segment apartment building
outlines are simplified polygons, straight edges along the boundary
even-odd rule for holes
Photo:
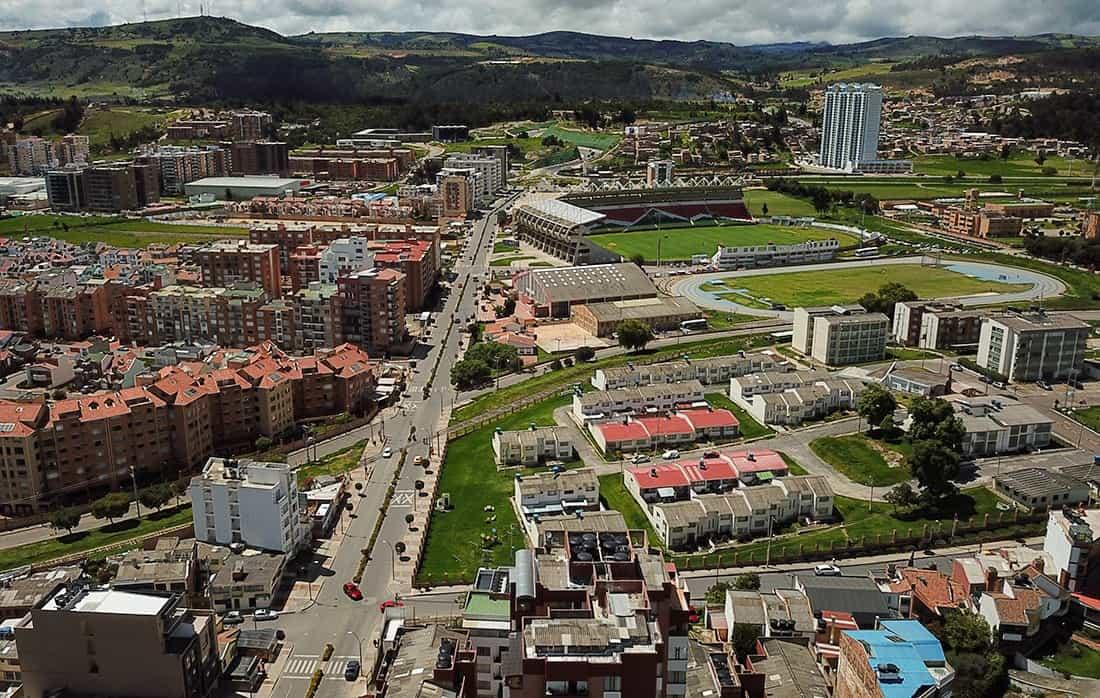
[[[1081,375],[1090,328],[1087,323],[1065,315],[1054,316],[1039,312],[1034,314],[1011,314],[986,318],[982,321],[978,350],[977,362],[979,366],[1015,382],[1030,382],[1042,380],[1054,382],[1073,378]]]
[[[624,486],[638,501],[644,501],[648,505],[663,501],[670,502],[688,499],[695,495],[725,493],[743,484],[750,485],[789,475],[789,467],[780,454],[770,449],[724,451],[694,460],[685,460],[624,469]]]
[[[900,344],[929,349],[945,349],[976,346],[980,340],[981,326],[985,314],[981,311],[964,309],[957,306],[934,302],[913,301],[895,303],[892,331],[893,339]]]
[[[476,208],[477,202],[475,188],[477,184],[475,174],[472,170],[459,170],[443,169],[437,176],[436,184],[439,197],[441,201],[439,217],[453,219],[463,219]]]
[[[494,431],[492,442],[496,463],[500,466],[513,466],[532,467],[548,460],[570,461],[574,459],[575,450],[571,430],[561,427],[532,427],[525,430],[505,431],[498,429]]]
[[[281,297],[282,288],[281,269],[278,246],[271,244],[259,244],[242,241],[223,240],[211,243],[198,250],[195,255],[195,260],[201,269],[203,282],[208,287],[229,286],[242,281],[248,281],[258,283],[271,298]]]
[[[1053,576],[1061,586],[1072,592],[1095,596],[1100,587],[1100,547],[1097,543],[1100,538],[1100,510],[1079,510],[1050,507],[1042,550],[1051,557],[1052,565],[1046,572]]]
[[[294,555],[308,542],[309,529],[301,515],[296,475],[287,464],[210,458],[200,475],[193,478],[189,487],[196,540],[216,544],[242,543],[250,547]]]
[[[558,473],[549,472],[514,478],[513,502],[525,521],[543,516],[571,515],[581,512],[599,510],[599,482],[595,470],[587,467]]]
[[[324,347],[336,347],[344,342],[339,290],[337,284],[325,284],[317,283],[298,291],[293,297],[296,314],[294,324],[298,334],[294,346],[307,350],[314,350]]]
[[[319,281],[326,284],[335,284],[340,276],[374,267],[375,252],[369,247],[369,240],[364,237],[348,237],[335,239],[320,250],[318,263],[319,269]]]
[[[636,414],[667,412],[675,408],[704,402],[705,390],[698,380],[602,391],[594,391],[573,396],[572,417],[580,424],[598,423]]]
[[[221,139],[227,137],[230,132],[230,122],[224,119],[180,119],[167,126],[166,133],[168,139],[175,140]]]
[[[78,167],[71,167],[63,169],[52,169],[47,171],[45,176],[47,197],[51,210],[62,212],[78,212],[84,209],[86,205],[86,199],[84,189],[83,169]]]
[[[138,163],[96,164],[83,169],[84,183],[85,207],[88,211],[115,212],[138,210],[151,203],[159,201],[159,175],[155,165]]]
[[[1046,448],[1051,444],[1053,420],[1035,408],[1006,396],[987,396],[970,398],[960,397],[952,401],[956,414],[963,424],[965,432],[961,454],[967,457],[981,457]]]
[[[374,253],[374,265],[380,268],[396,270],[404,275],[405,296],[407,313],[417,312],[425,308],[437,284],[440,272],[439,265],[439,243],[437,238],[432,240],[397,240],[387,241]]]
[[[726,409],[697,408],[678,410],[674,413],[635,417],[628,417],[617,420],[587,424],[594,443],[606,454],[642,451],[664,447],[691,447],[698,441],[723,442],[737,438],[740,432],[740,422],[734,414]]]
[[[225,142],[223,146],[229,150],[229,164],[230,174],[240,176],[276,174],[285,177],[290,173],[288,144],[284,142],[261,140]]]
[[[52,143],[38,136],[32,136],[18,139],[8,150],[9,164],[12,174],[19,176],[32,176],[41,174],[54,165],[56,161],[53,152]]]
[[[798,426],[807,421],[823,418],[835,412],[843,410],[854,410],[858,405],[859,397],[866,388],[861,380],[833,379],[816,382],[776,393],[760,394],[754,396],[747,409],[751,416],[761,423],[791,426]]]
[[[495,193],[504,187],[505,181],[505,173],[500,159],[493,156],[457,153],[446,157],[444,161],[444,168],[452,170],[468,170],[475,173],[473,195],[476,202],[483,203],[489,203]]]
[[[841,365],[882,360],[885,356],[886,341],[890,331],[890,320],[883,313],[869,313],[859,305],[853,306],[834,306],[827,308],[796,308],[794,312],[794,331],[792,344],[796,350],[825,365]]]
[[[364,346],[373,352],[387,352],[407,341],[408,335],[405,316],[408,306],[405,294],[405,275],[397,270],[372,268],[338,278],[337,285],[339,290],[343,332],[346,341]]]
[[[55,146],[57,161],[59,166],[86,164],[90,159],[90,140],[88,136],[76,134],[67,134],[58,140]]]
[[[832,373],[821,369],[804,370],[768,371],[732,377],[729,382],[729,398],[745,409],[749,409],[755,396],[779,393],[808,385],[831,378]]]
[[[234,140],[243,141],[254,141],[266,137],[272,126],[272,116],[267,112],[252,110],[233,111],[229,116],[229,124]]]
[[[731,378],[762,372],[779,372],[793,370],[793,366],[783,357],[770,353],[742,351],[732,355],[695,359],[687,359],[649,364],[628,363],[622,366],[596,369],[590,381],[597,390],[607,390],[665,383],[677,383],[696,380],[705,385],[727,385]]]
[[[230,174],[229,162],[230,156],[226,149],[220,146],[211,145],[190,147],[182,146],[161,145],[143,152],[137,159],[143,162],[155,163],[159,171],[159,190],[161,194],[178,196],[184,194],[184,184],[208,177],[224,177]]]
[[[143,594],[111,589],[93,589],[64,585],[30,611],[30,622],[15,630],[24,695],[36,698],[65,693],[118,696],[122,698],[204,698],[213,694],[222,669],[215,637],[215,618],[207,611],[183,609],[179,594]]]
[[[822,166],[834,169],[855,170],[862,164],[876,162],[883,96],[882,89],[876,84],[832,84],[826,89],[819,161]]]

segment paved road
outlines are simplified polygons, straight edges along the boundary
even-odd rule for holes
[[[454,392],[449,383],[449,368],[459,357],[461,334],[457,325],[446,335],[451,318],[473,314],[478,286],[469,277],[488,272],[486,242],[491,242],[496,212],[485,215],[475,226],[466,249],[454,267],[457,275],[439,315],[437,336],[446,340],[430,348],[426,357],[419,362],[421,369],[410,377],[409,397],[402,402],[403,412],[386,418],[386,435],[396,452],[392,458],[376,460],[371,481],[356,500],[356,513],[335,556],[324,561],[321,573],[326,580],[316,597],[316,603],[303,611],[283,616],[279,621],[293,647],[286,662],[287,671],[275,684],[273,696],[290,698],[304,695],[309,679],[310,661],[317,662],[326,642],[333,643],[338,662],[357,655],[357,636],[363,642],[364,666],[371,666],[372,644],[380,628],[379,603],[410,590],[396,581],[398,572],[393,567],[392,545],[402,540],[408,531],[404,518],[413,506],[427,506],[428,498],[416,500],[414,486],[421,469],[412,464],[414,455],[429,456],[428,436],[446,425]],[[361,557],[360,550],[368,543],[390,482],[397,475],[396,494],[383,519],[378,540],[359,584],[365,599],[353,602],[342,593],[342,584],[354,577]],[[336,672],[326,675],[318,696],[342,696],[363,693],[364,679],[352,685]],[[454,613],[455,601],[434,597],[430,600],[420,600],[405,610],[422,615],[446,615]],[[407,447],[408,454],[399,473],[399,447]],[[432,379],[431,368],[438,360],[438,370]],[[428,399],[422,399],[425,386],[428,390]]]
[[[737,278],[764,275],[784,274],[808,271],[829,271],[839,269],[905,264],[910,265],[920,263],[920,257],[854,260],[821,264],[707,273],[683,277],[670,284],[673,293],[687,298],[702,307],[760,317],[780,318],[789,321],[793,320],[793,312],[769,310],[754,308],[714,296],[711,292],[703,291],[701,286],[708,282],[733,277]],[[1053,277],[1026,269],[967,261],[945,262],[945,266],[960,266],[994,280],[1003,273],[1012,283],[1030,283],[1032,288],[1021,292],[948,297],[939,299],[967,306],[1030,301],[1034,299],[1058,297],[1066,290],[1064,283]]]

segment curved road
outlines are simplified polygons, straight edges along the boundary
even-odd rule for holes
[[[720,279],[817,271],[828,271],[840,269],[903,264],[919,264],[921,259],[917,257],[853,260],[828,263],[782,267],[770,267],[736,271],[716,272],[694,275],[676,280],[671,286],[671,293],[687,298],[701,307],[759,317],[777,318],[789,321],[793,319],[793,312],[754,308],[718,297],[711,292],[702,290],[702,284]],[[984,279],[995,280],[1003,274],[1007,283],[1029,283],[1032,287],[1025,291],[1006,293],[990,293],[953,297],[939,297],[938,300],[971,306],[1030,301],[1058,296],[1065,292],[1066,285],[1056,278],[1031,270],[982,262],[951,260],[940,265]]]

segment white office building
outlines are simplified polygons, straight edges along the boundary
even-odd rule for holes
[[[374,252],[368,248],[368,238],[356,236],[347,238],[340,238],[335,240],[322,250],[319,256],[319,280],[323,283],[334,284],[340,276],[345,276],[374,266]]]
[[[474,171],[478,176],[475,180],[474,196],[477,201],[482,203],[490,201],[494,193],[505,186],[505,172],[500,159],[496,157],[470,154],[455,154],[447,157],[444,163],[445,169],[466,169]]]
[[[205,466],[202,474],[193,478],[190,485],[195,538],[208,543],[224,545],[242,543],[250,547],[293,554],[308,542],[309,528],[302,518],[296,476],[287,464],[245,461],[210,457]]]
[[[1055,316],[1042,313],[1023,315],[1012,314],[984,319],[981,326],[977,360],[979,366],[1005,377],[1014,382],[1057,381],[1076,378],[1082,373],[1090,328],[1088,324],[1069,316]]]
[[[883,95],[881,87],[871,84],[853,84],[841,83],[829,86],[825,92],[825,97],[820,154],[820,163],[823,167],[853,171],[859,168],[860,164],[877,161],[877,152]]]

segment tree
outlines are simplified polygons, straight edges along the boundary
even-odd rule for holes
[[[406,551],[406,546],[404,542],[399,541],[394,544],[394,549],[395,553],[399,556],[403,555]]]
[[[746,573],[738,576],[734,582],[734,587],[739,590],[760,590],[761,581],[759,575],[755,573]]]
[[[1034,160],[1041,168],[1046,161],[1045,151],[1039,150],[1035,156]]]
[[[495,313],[498,318],[506,317],[511,315],[515,312],[516,304],[515,298],[507,297],[502,305],[496,306],[494,309]]]
[[[859,299],[859,303],[870,312],[880,312],[892,318],[896,303],[914,301],[918,298],[917,294],[907,287],[897,282],[890,282],[880,287],[877,292],[869,292]]]
[[[917,501],[917,494],[908,482],[901,482],[889,490],[884,496],[885,501],[892,504],[895,512],[900,508],[905,509],[915,505]]]
[[[75,509],[67,507],[51,511],[48,518],[51,528],[59,531],[63,529],[71,534],[73,529],[79,524],[80,518],[80,513]]]
[[[257,438],[254,445],[257,451],[265,451],[271,448],[273,444],[272,438],[266,436],[262,436]]]
[[[936,441],[949,449],[961,451],[965,430],[961,422],[954,414],[954,409],[951,403],[939,398],[931,399],[919,397],[911,405],[909,411],[910,423],[909,434],[912,441]]]
[[[706,603],[709,605],[722,605],[725,601],[727,591],[735,587],[729,582],[717,582],[708,589],[706,595]]]
[[[951,651],[963,653],[981,653],[987,651],[991,646],[991,630],[986,620],[979,614],[959,611],[955,613],[947,614],[944,625],[943,634],[943,641]]]
[[[639,267],[643,267],[645,263],[645,259],[643,255],[639,253],[635,253],[630,257],[630,261]]]
[[[767,217],[769,213],[769,209],[767,204],[765,201],[763,204],[762,202],[761,213],[762,217]]]
[[[895,428],[895,424],[893,414],[888,414],[883,417],[878,426],[879,432],[884,436],[891,434]]]
[[[956,487],[953,481],[958,477],[960,468],[960,453],[937,441],[927,440],[914,442],[912,454],[908,459],[911,472],[923,489],[925,494],[934,501],[955,493]]]
[[[1050,166],[1045,166],[1041,168],[1041,173],[1045,176],[1052,176],[1057,174],[1057,168]]]
[[[415,519],[415,518],[414,514],[410,513],[405,515],[405,520],[406,524],[411,527]]]
[[[830,208],[832,204],[832,198],[827,189],[821,188],[815,190],[811,197],[812,204],[817,212],[820,214],[826,213]]]
[[[897,407],[897,402],[892,393],[880,385],[871,383],[858,399],[857,412],[872,425],[881,424],[885,418],[891,418]]]
[[[1002,175],[998,174],[993,174],[988,177],[988,182],[992,184],[998,184],[1002,183],[1003,179]]]
[[[984,698],[988,696],[1005,694],[1004,685],[1006,674],[1005,657],[995,650],[990,650],[982,654],[948,652],[949,663],[956,669],[955,679],[952,684],[952,695],[958,698]]]
[[[550,364],[550,369],[553,371],[560,371],[563,367],[562,362],[558,359],[554,359]]]
[[[965,170],[959,169],[956,174],[956,178],[959,179],[964,179],[966,176]]]
[[[638,351],[644,348],[653,338],[652,331],[648,325],[636,320],[627,320],[619,324],[618,328],[619,340],[620,345],[631,351]]]
[[[480,359],[462,359],[451,366],[451,382],[457,387],[464,390],[487,382],[492,374],[489,365]]]
[[[731,635],[731,643],[738,657],[742,658],[748,655],[757,653],[756,647],[760,632],[758,626],[742,623],[735,623]]]
[[[125,494],[119,493],[111,493],[101,498],[93,503],[91,511],[93,515],[96,519],[107,519],[111,524],[115,518],[123,516],[128,512],[130,505],[130,500]]]
[[[1001,147],[1000,156],[1002,160],[1006,161],[1010,158],[1012,151],[1010,143],[1004,142]]]
[[[595,349],[585,346],[576,350],[575,357],[578,362],[587,362],[593,360],[595,357]]]
[[[139,500],[141,504],[158,511],[172,499],[173,494],[170,486],[161,484],[157,484],[146,488],[139,493]]]

